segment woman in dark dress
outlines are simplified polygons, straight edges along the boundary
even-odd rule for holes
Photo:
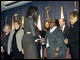
[[[10,34],[11,28],[8,24],[6,24],[3,29],[3,33],[1,43],[1,52],[3,53],[3,57],[5,58],[2,59],[12,59],[12,51],[10,55],[7,54],[7,50],[8,38]]]
[[[35,42],[36,39],[40,37],[36,34],[34,20],[36,19],[37,13],[37,7],[33,6],[31,6],[29,8],[28,7],[27,16],[25,20],[24,21],[24,33],[25,33],[23,37],[22,44],[24,52],[24,59],[38,59],[39,57],[38,58],[37,48]]]

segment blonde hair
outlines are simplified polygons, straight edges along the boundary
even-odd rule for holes
[[[9,27],[9,33],[11,30],[11,26],[7,24],[3,27],[3,32],[5,32],[5,28],[6,26]]]

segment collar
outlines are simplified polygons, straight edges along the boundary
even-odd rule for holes
[[[50,33],[51,33],[58,27],[57,26],[53,27],[51,30],[50,28]]]

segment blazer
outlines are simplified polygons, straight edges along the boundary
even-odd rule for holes
[[[22,44],[22,39],[24,34],[24,30],[22,29],[21,29],[17,32],[16,36],[16,40],[17,46],[19,51],[22,51],[22,45],[21,42]],[[12,30],[10,33],[9,39],[8,42],[8,50],[10,50],[11,52],[12,48],[11,50],[12,46],[12,39],[15,32],[15,30]]]
[[[54,53],[56,51],[56,47],[60,47],[60,49],[58,53],[58,57],[63,56],[61,55],[66,55],[67,48],[65,44],[64,43],[64,36],[62,32],[58,26],[51,34],[49,29],[49,31],[47,31],[45,38],[45,43],[47,43],[47,39],[46,38],[48,37],[49,43],[49,48],[47,48],[47,54],[49,59],[53,59]],[[49,35],[49,38],[48,36]]]

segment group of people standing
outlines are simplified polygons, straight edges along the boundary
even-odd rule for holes
[[[17,19],[17,21],[15,21],[14,26],[15,29],[11,31],[11,29],[9,25],[5,25],[4,28],[4,30],[3,30],[5,34],[2,36],[1,47],[1,52],[6,52],[6,55],[5,57],[5,54],[2,55],[4,55],[4,59],[6,56],[9,56],[7,58],[10,56],[12,58],[11,56],[13,55],[14,59],[41,59],[40,54],[40,47],[41,49],[40,45],[44,46],[43,47],[43,52],[46,47],[47,57],[47,59],[65,59],[67,51],[67,48],[69,48],[71,56],[71,59],[79,59],[79,13],[76,11],[75,11],[70,14],[70,18],[69,23],[70,21],[70,27],[66,26],[66,20],[63,18],[62,17],[59,21],[56,19],[51,19],[50,21],[46,21],[44,25],[44,29],[41,31],[39,31],[39,30],[35,22],[36,22],[37,12],[37,7],[33,6],[30,6],[27,11],[26,19],[24,21],[24,29],[21,28],[20,23]],[[44,43],[44,45],[41,44]],[[34,41],[36,40],[37,42]]]

